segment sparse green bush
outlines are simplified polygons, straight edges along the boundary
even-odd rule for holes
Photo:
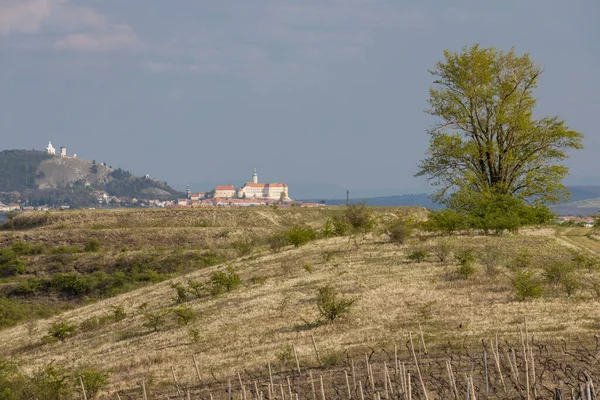
[[[417,263],[424,262],[428,256],[428,250],[424,249],[416,249],[409,252],[407,256],[407,257],[409,261],[415,262]]]
[[[67,338],[71,337],[75,334],[76,330],[76,326],[73,324],[67,322],[67,321],[62,320],[54,323],[49,327],[48,332],[48,336],[57,339],[64,342]]]
[[[54,289],[66,295],[78,296],[89,293],[92,289],[91,281],[90,277],[72,273],[60,273],[55,275],[51,279],[51,284]]]
[[[275,232],[267,237],[267,241],[272,252],[277,253],[281,251],[284,247],[290,244],[287,236],[286,232]]]
[[[350,312],[351,308],[357,300],[356,298],[350,299],[340,299],[336,290],[330,285],[317,288],[317,307],[321,317],[325,319],[326,322],[331,323]]]
[[[32,245],[25,241],[20,240],[12,243],[11,248],[17,255],[38,255],[44,252],[44,245]]]
[[[24,261],[20,259],[15,251],[11,249],[2,249],[0,252],[0,277],[4,277],[17,275],[25,273],[25,265]]]
[[[560,285],[564,279],[570,276],[573,272],[575,268],[575,265],[569,262],[556,261],[551,263],[544,268],[544,276],[548,283],[556,285]]]
[[[0,400],[17,400],[26,398],[26,394],[25,392],[27,385],[27,379],[20,371],[17,364],[13,361],[0,358]]]
[[[459,264],[458,273],[463,279],[467,279],[475,273],[475,269],[474,265],[475,259],[475,252],[471,249],[466,249],[456,253],[455,257]]]
[[[71,398],[73,393],[70,377],[63,368],[53,365],[53,361],[37,369],[29,380],[26,394],[28,399],[48,399],[57,400]]]
[[[356,204],[351,204],[345,207],[344,216],[354,234],[371,232],[375,228],[376,222],[372,210],[367,206],[365,202],[361,202]]]
[[[127,315],[123,306],[121,305],[117,305],[119,306],[112,306],[112,317],[115,323],[121,321],[126,318]]]
[[[102,245],[100,241],[101,240],[99,240],[95,238],[89,238],[84,245],[84,251],[87,252],[97,252],[101,250]]]
[[[162,311],[158,311],[154,312],[148,312],[144,313],[144,321],[143,326],[147,328],[151,329],[155,332],[159,332],[164,326],[166,321],[165,317],[165,313]]]
[[[513,266],[516,268],[520,269],[524,269],[529,267],[532,266],[533,262],[533,257],[529,251],[529,250],[525,249],[518,252],[513,261]]]
[[[49,254],[56,255],[66,255],[78,253],[81,251],[78,248],[70,246],[58,246],[56,247],[50,248],[48,251]]]
[[[216,265],[224,263],[227,260],[223,256],[215,252],[216,251],[209,250],[201,255],[200,259],[204,267],[207,267]]]
[[[212,295],[218,295],[224,292],[229,292],[236,288],[237,286],[241,285],[241,279],[233,267],[229,266],[225,272],[221,271],[215,272],[211,275],[210,282]]]
[[[246,256],[250,254],[255,246],[256,240],[249,236],[245,236],[237,240],[232,243],[232,247],[237,251],[239,257]]]
[[[170,285],[176,291],[176,295],[174,299],[177,304],[182,304],[186,302],[187,300],[187,291],[185,287],[180,283],[174,283]]]
[[[344,236],[348,234],[350,230],[350,226],[345,216],[341,215],[337,215],[327,220],[323,231],[323,237]]]
[[[579,281],[573,274],[570,274],[562,278],[561,284],[564,290],[568,297],[572,296],[576,291],[580,289],[581,285]]]
[[[297,248],[303,245],[316,238],[316,232],[312,228],[304,227],[294,226],[287,231],[286,235],[288,242]]]
[[[540,297],[543,293],[543,289],[542,284],[536,277],[533,272],[533,271],[525,269],[519,269],[516,273],[514,278],[512,282],[515,293],[518,299],[522,301],[528,299]]]
[[[452,247],[450,241],[446,238],[439,238],[432,248],[432,252],[441,263],[446,263],[452,252]]]
[[[250,282],[253,284],[261,285],[265,283],[267,279],[266,277],[262,276],[255,275],[250,278]]]
[[[414,223],[411,221],[403,218],[399,218],[386,223],[384,228],[384,232],[389,238],[392,243],[400,244],[404,244],[408,238],[412,235],[414,228]]]
[[[499,247],[495,245],[488,243],[480,253],[479,258],[485,269],[487,276],[494,276],[498,274],[498,264],[500,264],[502,259],[502,253]]]
[[[74,387],[78,387],[80,383],[79,379],[80,377],[86,392],[87,398],[91,400],[96,398],[100,391],[106,388],[110,375],[107,371],[99,370],[93,367],[83,367],[74,373]]]
[[[342,351],[335,349],[327,349],[322,353],[324,353],[321,359],[323,368],[328,368],[338,366],[342,364],[344,360],[344,354]]]
[[[197,316],[196,312],[186,305],[181,305],[173,310],[173,313],[175,316],[177,322],[179,326],[187,325],[191,322],[195,320]]]
[[[206,284],[201,282],[193,281],[189,281],[188,284],[191,293],[193,293],[197,298],[201,298],[205,295],[206,291]]]
[[[431,211],[428,216],[428,220],[422,224],[423,228],[428,231],[449,235],[461,230],[467,229],[468,225],[466,217],[462,214],[450,209],[441,209],[443,210]]]

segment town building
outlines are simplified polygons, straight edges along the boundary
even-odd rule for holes
[[[53,146],[51,142],[50,140],[46,148],[47,152],[47,154],[52,155],[56,155],[56,150]]]
[[[222,186],[217,186],[215,189],[214,197],[217,198],[234,198],[236,194],[236,190],[235,190],[233,185],[220,185]]]
[[[242,199],[264,199],[278,201],[290,201],[287,183],[259,183],[256,169],[255,167],[251,182],[246,182],[243,187],[240,187],[236,192],[236,197]],[[217,196],[215,193],[215,197],[226,197],[224,196]]]

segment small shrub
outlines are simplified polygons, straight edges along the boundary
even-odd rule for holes
[[[123,306],[119,305],[120,306],[112,306],[112,317],[115,323],[121,321],[126,318],[127,315]]]
[[[350,225],[347,220],[344,216],[334,216],[331,220],[331,231],[333,236],[344,236],[348,234],[350,230]]]
[[[384,228],[384,232],[388,237],[392,243],[399,244],[404,244],[409,237],[411,236],[414,229],[414,224],[410,221],[400,218],[387,223]]]
[[[175,283],[170,285],[176,291],[176,295],[174,299],[177,304],[182,304],[186,302],[187,298],[187,291],[185,287],[181,284],[179,283]]]
[[[43,245],[32,245],[28,242],[19,240],[20,241],[13,242],[11,246],[11,250],[18,255],[38,255],[43,253],[44,249]]]
[[[304,263],[303,262],[302,267],[306,272],[311,273],[313,272],[313,267],[308,263]]]
[[[276,353],[276,357],[279,362],[283,365],[285,365],[291,368],[295,367],[295,360],[293,348],[292,344],[288,344],[280,347],[279,351]]]
[[[78,253],[81,251],[75,247],[69,246],[58,246],[49,249],[48,253],[54,255],[68,255]]]
[[[446,263],[451,254],[452,250],[451,244],[449,240],[445,238],[440,238],[434,245],[432,248],[432,252],[439,261],[441,263]]]
[[[65,321],[59,321],[54,323],[49,327],[48,332],[48,336],[57,339],[64,342],[67,338],[71,337],[75,334],[76,330],[76,326]]]
[[[78,370],[75,374],[76,378],[74,384],[75,387],[78,387],[80,383],[79,378],[81,378],[88,399],[94,399],[99,394],[101,390],[105,389],[108,384],[110,374],[106,371],[99,370],[93,367],[83,367]]]
[[[229,266],[225,272],[221,271],[215,272],[211,275],[210,281],[211,287],[211,294],[216,295],[222,294],[224,292],[229,292],[236,288],[237,286],[241,285],[241,280],[240,276],[236,273],[233,267]]]
[[[420,263],[426,260],[426,259],[428,255],[428,251],[425,249],[416,249],[411,251],[410,251],[407,256],[408,260],[413,262]]]
[[[249,236],[245,236],[237,240],[232,243],[232,247],[237,251],[239,257],[242,257],[251,254],[252,251],[255,245],[255,240]]]
[[[528,299],[540,297],[543,293],[542,283],[537,279],[532,271],[528,270],[521,270],[523,269],[517,271],[515,276],[512,282],[515,293],[518,299],[522,301]]]
[[[166,321],[164,312],[160,311],[155,312],[148,312],[144,313],[144,318],[145,322],[143,324],[144,327],[151,329],[155,332],[159,332],[164,326]]]
[[[323,353],[325,354],[321,357],[322,365],[325,369],[326,368],[338,366],[342,364],[344,360],[344,355],[341,351],[334,349],[327,349]]]
[[[356,204],[351,204],[347,206],[344,212],[344,216],[351,229],[353,234],[367,233],[372,231],[376,225],[376,221],[370,208],[366,204],[364,201]]]
[[[95,238],[89,238],[84,245],[84,251],[87,252],[97,252],[101,250],[102,245],[100,241],[101,240],[99,240]]]
[[[475,268],[471,262],[466,262],[460,264],[457,270],[458,274],[464,279],[468,279],[471,276],[476,272]]]
[[[339,299],[336,291],[330,284],[317,289],[317,307],[320,314],[328,323],[332,323],[336,320],[350,312],[351,308],[358,299]]]
[[[267,241],[270,248],[273,253],[277,253],[281,251],[284,247],[290,244],[288,240],[287,234],[284,232],[277,232],[272,234],[267,237]]]
[[[189,281],[188,284],[191,293],[192,293],[198,298],[202,298],[205,294],[207,289],[205,283],[203,283],[195,281]]]
[[[195,320],[197,316],[196,312],[186,305],[182,305],[172,310],[174,315],[179,326],[187,325],[191,322]]]
[[[70,377],[65,370],[60,367],[53,365],[53,361],[37,369],[29,380],[28,389],[28,398],[33,399],[63,399],[72,398],[73,391],[70,382]]]
[[[101,327],[101,323],[99,318],[94,316],[87,319],[81,322],[79,326],[79,330],[83,332],[86,332],[93,331]]]
[[[502,258],[502,253],[500,249],[496,246],[488,243],[480,254],[480,260],[483,265],[488,276],[493,276],[497,275],[498,271],[497,265],[501,262]]]
[[[468,228],[468,222],[466,216],[451,209],[444,209],[430,212],[428,219],[423,225],[424,229],[431,232],[437,232],[442,234],[451,235],[456,232]]]
[[[571,275],[574,270],[574,264],[567,262],[563,262],[559,261],[557,262],[553,262],[544,268],[544,276],[549,284],[560,285],[563,281]]]
[[[197,343],[200,341],[201,337],[200,331],[196,328],[189,328],[188,330],[188,334],[190,338],[190,339],[193,343]]]
[[[89,277],[71,273],[60,273],[53,276],[51,280],[51,284],[54,289],[66,295],[78,296],[87,294],[93,289]]]
[[[253,284],[261,285],[265,283],[267,279],[266,277],[262,276],[253,276],[250,278],[250,282]]]
[[[475,273],[475,269],[474,265],[475,259],[474,251],[470,249],[466,249],[459,252],[455,255],[455,257],[459,264],[458,273],[463,279],[467,279]]]
[[[517,254],[514,259],[513,262],[514,267],[520,269],[524,269],[529,267],[532,266],[533,262],[533,257],[529,251],[527,250],[523,250],[518,253]]]
[[[581,285],[580,283],[573,274],[570,274],[562,278],[561,284],[564,290],[568,297],[571,297],[579,288],[580,290]]]
[[[307,228],[295,226],[289,229],[286,234],[287,239],[290,244],[297,248],[303,245],[316,238],[316,232],[311,228]]]

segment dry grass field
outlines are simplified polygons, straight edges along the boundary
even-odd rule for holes
[[[591,262],[571,273],[577,284],[571,289],[559,277],[549,278],[548,266],[558,262],[570,263],[576,253],[562,241],[596,252],[598,243],[583,234],[559,231],[560,240],[544,230],[498,236],[459,235],[445,238],[418,232],[405,243],[396,245],[378,231],[360,237],[357,244],[347,236],[317,239],[297,248],[289,246],[274,254],[263,241],[241,255],[231,243],[248,235],[262,237],[290,226],[305,225],[321,229],[329,218],[344,211],[340,209],[132,211],[85,211],[54,213],[17,222],[18,230],[0,233],[0,244],[19,239],[49,245],[80,246],[92,237],[102,241],[102,254],[80,254],[73,263],[85,264],[85,260],[112,259],[124,253],[223,251],[227,261],[221,264],[187,269],[167,280],[142,287],[108,298],[78,302],[76,307],[51,318],[27,322],[1,331],[0,356],[15,358],[27,373],[51,361],[68,369],[90,366],[109,372],[109,384],[99,398],[142,398],[142,381],[148,398],[185,398],[185,387],[200,398],[226,398],[227,382],[233,380],[237,399],[240,377],[252,397],[253,381],[260,381],[266,397],[269,364],[277,382],[285,384],[285,398],[289,397],[285,377],[292,377],[295,393],[302,387],[307,397],[311,395],[306,370],[325,377],[328,397],[345,397],[344,370],[350,372],[351,360],[356,360],[357,376],[365,375],[365,352],[373,359],[381,394],[387,386],[382,361],[395,368],[387,390],[403,387],[395,366],[394,345],[398,345],[398,358],[409,364],[414,359],[407,346],[408,332],[412,332],[416,351],[429,375],[439,365],[446,375],[445,365],[439,362],[454,353],[461,373],[480,374],[473,361],[489,341],[499,336],[502,347],[519,346],[518,330],[526,322],[532,345],[545,343],[563,355],[561,344],[588,346],[592,354],[600,325],[600,273]],[[356,300],[348,313],[331,323],[323,322],[317,306],[318,289],[328,285],[343,298]],[[207,283],[216,272],[237,273],[242,284],[225,293],[196,295],[189,282]],[[544,290],[541,296],[521,301],[514,288],[514,281],[525,268]],[[59,320],[78,327],[76,334],[64,340],[47,340],[49,328]],[[126,315],[120,320],[85,329],[93,320],[113,313],[116,307],[122,307]],[[375,209],[379,218],[393,218],[399,214],[425,215],[421,209]],[[474,256],[473,271],[465,274],[456,259],[467,250]],[[316,342],[323,367],[319,368],[312,337]],[[354,398],[361,398],[355,383],[351,384]],[[187,289],[182,297],[177,295],[177,285]],[[598,363],[590,363],[593,375],[598,373]],[[514,398],[512,393],[493,398]],[[418,251],[425,258],[414,261]]]

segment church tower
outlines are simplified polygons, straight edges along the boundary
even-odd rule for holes
[[[187,185],[186,192],[186,197],[187,199],[191,199],[191,191],[189,185]]]
[[[56,153],[56,151],[54,147],[52,145],[50,141],[46,149],[47,150],[47,154],[51,155],[55,155]]]
[[[256,184],[257,182],[258,184],[258,180],[256,168],[254,168],[254,174],[253,172],[252,182]]]

